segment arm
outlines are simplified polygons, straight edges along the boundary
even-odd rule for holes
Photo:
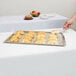
[[[63,27],[63,29],[67,30],[67,29],[71,28],[76,21],[76,13],[72,16],[71,20],[70,18],[67,22],[66,21]]]

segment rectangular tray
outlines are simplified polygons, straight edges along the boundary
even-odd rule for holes
[[[57,34],[58,38],[58,40],[59,44],[55,45],[56,44],[50,45],[52,44],[47,44],[47,40],[49,35],[51,32],[46,32],[46,42],[45,44],[35,44],[34,41],[36,40],[37,34],[39,32],[44,32],[46,31],[34,31],[35,33],[35,37],[32,41],[31,43],[24,43],[22,42],[23,36],[20,38],[19,42],[11,42],[9,41],[10,39],[15,33],[10,36],[9,38],[4,41],[4,43],[8,43],[17,44],[30,44],[37,45],[41,45],[54,46],[65,46],[65,38],[63,34],[62,32],[61,34],[61,32]],[[31,31],[24,31],[25,33],[24,37],[25,36],[27,35],[25,34]]]

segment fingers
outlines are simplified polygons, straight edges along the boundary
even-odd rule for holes
[[[69,24],[68,29],[72,28],[72,25],[70,25]]]
[[[63,27],[64,30],[67,30],[68,29],[68,25],[67,22],[66,22]]]
[[[73,22],[70,20],[66,22],[65,23],[63,27],[64,30],[70,29],[72,26]]]
[[[65,25],[63,28],[64,30],[68,30],[68,29],[72,28],[72,25],[68,24],[69,25]]]
[[[72,26],[71,24],[67,24],[63,26],[63,29],[66,30],[70,29]]]

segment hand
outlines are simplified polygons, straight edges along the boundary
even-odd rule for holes
[[[65,23],[63,27],[64,30],[70,29],[72,26],[74,22],[74,21],[75,20],[71,19],[66,22]]]

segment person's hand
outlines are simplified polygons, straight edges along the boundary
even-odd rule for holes
[[[70,29],[72,26],[74,22],[74,21],[75,20],[71,19],[66,22],[65,23],[63,27],[64,30]]]

